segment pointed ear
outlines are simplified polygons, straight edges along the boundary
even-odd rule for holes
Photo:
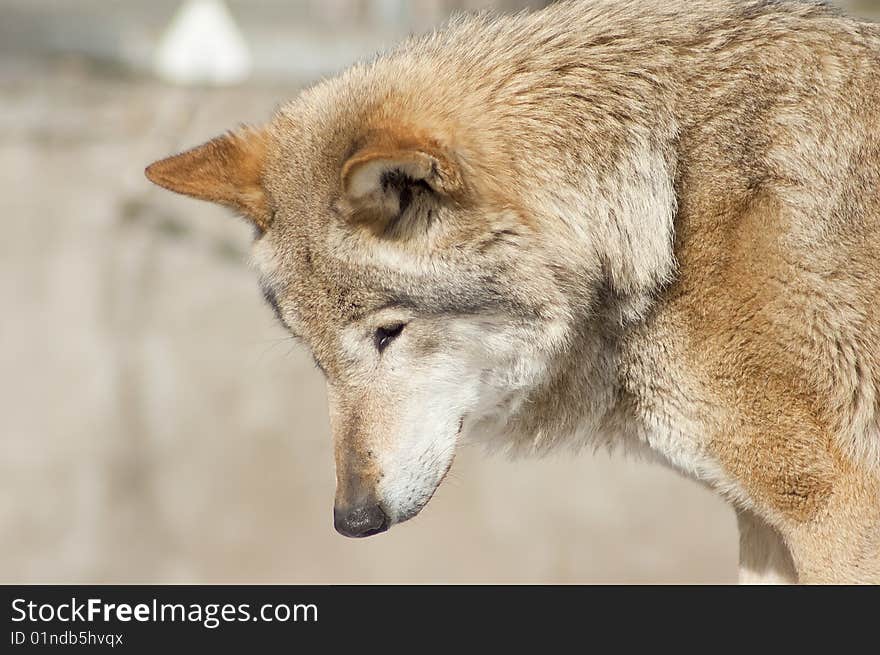
[[[265,129],[242,127],[185,152],[153,163],[145,171],[146,177],[156,184],[172,191],[227,206],[244,214],[262,231],[266,230],[271,222],[272,214],[262,182],[268,139]]]
[[[385,223],[402,215],[410,205],[417,193],[427,192],[440,197],[452,197],[463,189],[459,171],[452,158],[439,144],[432,140],[402,139],[385,135],[369,140],[349,157],[342,167],[341,176],[342,193],[361,218],[368,218]]]

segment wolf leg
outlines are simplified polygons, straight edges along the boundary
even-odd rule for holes
[[[740,536],[739,579],[740,584],[796,584],[799,580],[789,550],[776,530],[749,510],[737,510],[737,518]]]

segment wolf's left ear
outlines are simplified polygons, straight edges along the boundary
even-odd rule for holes
[[[265,231],[271,222],[272,214],[262,182],[268,139],[265,129],[242,127],[185,152],[153,163],[145,171],[146,177],[156,184],[172,191],[227,206],[246,215],[260,230]]]
[[[418,142],[414,141],[395,142],[389,139],[380,139],[362,147],[349,157],[342,167],[341,180],[343,195],[355,209],[368,210],[366,213],[380,219],[389,220],[402,214],[413,200],[414,194],[423,191],[446,197],[454,196],[463,189],[459,170],[448,153],[433,141]]]

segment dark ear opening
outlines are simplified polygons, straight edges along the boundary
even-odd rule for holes
[[[430,141],[419,142],[413,139],[403,141],[383,135],[357,150],[343,165],[341,173],[342,194],[357,220],[372,223],[375,230],[381,233],[394,220],[404,214],[416,197],[431,194],[438,197],[449,198],[461,190],[460,175],[450,156],[435,143]]]

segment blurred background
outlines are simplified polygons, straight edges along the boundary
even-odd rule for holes
[[[0,0],[0,300],[0,582],[212,583],[523,582],[732,582],[736,579],[737,536],[733,512],[703,488],[660,468],[601,454],[511,462],[468,447],[461,450],[450,476],[421,516],[371,540],[345,540],[332,530],[333,469],[323,381],[306,354],[287,341],[262,299],[247,261],[251,230],[224,210],[161,191],[143,179],[143,166],[245,121],[261,121],[301,87],[407,35],[439,25],[453,10],[492,7],[507,11],[545,3],[520,1],[380,0]],[[840,3],[862,15],[880,15],[880,0]]]

